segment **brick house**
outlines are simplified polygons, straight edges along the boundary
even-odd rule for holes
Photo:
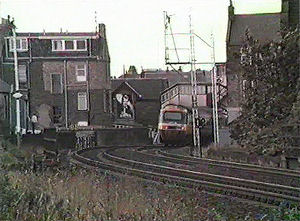
[[[31,129],[30,118],[34,115],[38,116],[38,125],[41,129],[59,127],[68,127],[72,125],[86,126],[99,125],[109,125],[111,121],[111,104],[110,99],[111,93],[110,70],[110,59],[106,37],[105,24],[99,24],[99,32],[93,32],[71,33],[66,32],[50,33],[17,33],[17,50],[18,58],[20,90],[23,95],[21,99],[21,109],[25,114],[22,124],[22,128],[26,130]],[[10,84],[14,84],[14,63],[13,50],[14,48],[12,36],[5,37],[2,68],[3,72],[3,79]]]
[[[249,14],[234,14],[234,8],[231,0],[228,9],[228,27],[226,39],[226,51],[227,55],[226,70],[228,93],[226,104],[228,112],[228,122],[230,122],[238,116],[240,111],[240,103],[243,97],[242,93],[243,87],[243,80],[240,75],[241,69],[239,64],[240,58],[238,56],[242,45],[245,34],[245,30],[248,28],[253,37],[259,41],[262,44],[272,41],[277,41],[281,39],[280,32],[282,23],[288,24],[294,27],[297,23],[299,24],[299,0],[282,0],[282,8],[281,12],[277,13]]]

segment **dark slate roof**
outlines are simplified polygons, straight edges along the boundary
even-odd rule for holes
[[[0,93],[10,93],[10,86],[5,82],[0,79]]]
[[[176,84],[177,83],[190,83],[191,81],[191,79],[190,72],[179,72],[179,73],[175,71],[158,71],[156,72],[145,72],[145,78],[154,79],[163,78],[168,79],[169,85],[171,86]],[[205,71],[205,75],[203,72],[204,71],[199,71],[197,75],[197,81],[200,82],[210,82],[210,76],[209,72]]]
[[[229,42],[230,45],[241,45],[245,36],[245,32],[246,28],[249,28],[250,32],[255,39],[259,40],[259,42],[264,43],[268,41],[275,40],[275,41],[280,39],[280,35],[279,33],[280,29],[281,15],[280,13],[275,13],[273,14],[258,14],[234,15],[234,18],[232,22],[230,37]]]
[[[113,79],[111,80],[112,84],[112,91],[114,91],[117,89],[125,82],[129,85],[136,91],[133,92],[137,93],[142,96],[142,99],[160,99],[160,94],[164,89],[168,87],[167,79]]]

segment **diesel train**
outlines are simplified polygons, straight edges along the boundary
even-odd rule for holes
[[[193,140],[193,125],[192,110],[187,107],[179,105],[168,104],[160,110],[158,129],[161,143],[168,145],[179,145],[192,144]],[[201,144],[207,144],[214,139],[212,137],[211,116],[211,110],[207,109],[198,110],[199,112],[202,127],[201,132]]]

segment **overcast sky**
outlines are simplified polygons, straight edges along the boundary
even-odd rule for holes
[[[167,11],[171,16],[173,32],[185,32],[189,31],[189,15],[191,15],[193,28],[197,34],[210,43],[212,32],[215,38],[216,58],[217,63],[226,61],[225,43],[225,39],[227,28],[227,7],[229,4],[229,0],[153,0],[149,1],[139,0],[0,0],[0,16],[6,18],[8,14],[15,18],[15,22],[18,32],[40,32],[44,31],[59,32],[61,27],[63,31],[76,32],[95,31],[95,10],[97,13],[97,22],[106,24],[109,48],[111,59],[111,75],[116,76],[122,75],[124,64],[127,70],[130,65],[135,65],[139,72],[142,68],[160,68],[165,69],[164,61],[164,36],[163,11]],[[233,0],[236,14],[279,12],[281,7],[281,0]],[[211,54],[209,49],[197,39],[195,39],[196,59],[200,62],[211,61]],[[188,47],[188,39],[182,40],[183,37],[176,37],[177,46]],[[179,55],[184,54],[184,51],[179,51]]]

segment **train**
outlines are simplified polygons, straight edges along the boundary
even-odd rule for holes
[[[160,111],[159,117],[158,130],[160,138],[160,142],[166,146],[171,145],[188,145],[193,143],[193,123],[192,112],[191,108],[185,106],[172,104],[167,104],[169,105],[164,106]],[[201,143],[206,145],[212,141],[211,112],[211,110],[207,108],[200,108],[199,113],[202,127],[201,132]]]

